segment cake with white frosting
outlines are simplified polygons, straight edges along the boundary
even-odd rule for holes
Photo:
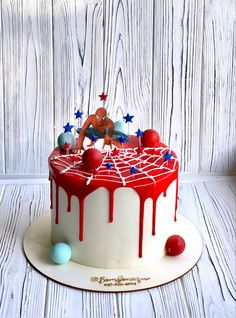
[[[175,153],[167,146],[160,142],[159,134],[153,130],[143,132],[139,129],[135,135],[130,136],[123,128],[122,122],[113,123],[107,116],[105,109],[99,108],[94,115],[90,115],[81,128],[77,129],[79,137],[75,143],[70,131],[73,126],[68,123],[65,127],[65,132],[59,136],[58,141],[59,145],[52,153],[49,158],[51,205],[51,238],[53,244],[64,243],[70,248],[71,252],[69,258],[73,261],[87,266],[103,268],[125,268],[149,264],[166,255],[166,241],[174,234],[174,224],[178,221],[176,216],[178,193],[178,174],[179,164]],[[128,114],[124,118],[128,122],[132,122],[133,117]],[[64,261],[57,261],[56,256],[53,260],[60,265]],[[59,251],[59,256],[64,253]]]
[[[161,144],[156,148],[143,148],[140,154],[137,147],[111,150],[101,150],[103,161],[95,173],[85,169],[82,160],[82,154],[78,153],[64,154],[58,147],[54,150],[49,159],[50,168],[52,223],[52,243],[65,242],[72,247],[72,260],[79,263],[90,266],[109,268],[127,267],[146,264],[156,258],[162,257],[165,253],[165,244],[168,237],[173,234],[172,229],[176,216],[178,189],[178,162],[175,155],[167,146]],[[165,160],[166,154],[172,154],[171,159]]]

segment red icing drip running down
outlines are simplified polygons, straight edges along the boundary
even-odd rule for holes
[[[71,195],[70,194],[66,195],[68,196],[68,201],[67,208],[67,212],[71,212]]]
[[[156,205],[157,199],[153,199],[153,211],[152,216],[153,214],[152,219],[152,235],[156,235]]]
[[[59,206],[59,186],[60,185],[56,184],[56,206],[55,219],[55,223],[58,224],[59,222],[58,217],[59,219],[59,212],[58,214]]]
[[[144,217],[144,206],[145,202],[142,198],[141,200],[140,203],[140,216],[139,233],[139,256],[141,259],[143,252],[143,233]]]
[[[109,202],[109,222],[112,223],[114,218],[114,189],[112,189],[108,192],[110,192],[109,199],[110,197]]]
[[[79,203],[79,240],[82,241],[83,241],[84,235],[84,198],[80,198]]]
[[[56,150],[51,157],[56,159],[49,159],[52,173],[50,180],[51,180],[51,190],[52,188],[52,180],[56,183],[56,188],[55,224],[59,223],[58,209],[59,204],[58,200],[59,194],[59,186],[63,188],[68,195],[67,212],[71,211],[71,199],[72,195],[76,196],[79,201],[79,232],[78,234],[80,242],[84,240],[84,200],[89,194],[101,187],[105,187],[109,192],[109,221],[111,224],[114,220],[114,191],[119,188],[125,186],[122,183],[114,182],[99,178],[100,169],[98,170],[92,181],[87,185],[87,179],[80,175],[76,175],[72,173],[62,173],[63,167],[60,161],[60,165],[56,164],[57,157],[53,156],[60,156]],[[132,175],[129,179],[130,172],[126,180],[129,180],[129,185],[127,181],[125,187],[131,187],[138,193],[140,200],[139,223],[139,249],[138,253],[139,257],[143,257],[143,242],[144,216],[145,212],[144,208],[146,199],[150,198],[153,200],[152,223],[152,235],[155,235],[156,231],[156,203],[158,198],[161,193],[166,197],[166,191],[170,184],[175,180],[177,181],[176,188],[176,196],[174,220],[176,221],[177,200],[178,192],[178,163],[175,159],[168,162],[168,169],[171,164],[172,168],[168,173],[162,172],[165,177],[163,178],[161,174],[155,174],[151,175],[152,180],[148,179],[148,177],[146,182],[143,178],[136,178],[136,175]],[[75,155],[70,155],[73,157],[66,158],[65,167],[66,168],[68,164],[74,164],[76,159],[72,156],[77,156],[77,162],[82,158],[80,154]],[[150,151],[150,159],[149,164],[152,165],[155,160],[152,149]],[[76,171],[83,173],[83,166],[79,165]],[[148,153],[143,153],[144,160],[148,161],[149,159]],[[140,160],[140,156],[134,157],[132,164],[134,164],[138,160]],[[144,167],[143,163],[138,162],[138,170]],[[161,155],[158,164],[164,164]],[[127,160],[127,156],[121,163],[125,166]],[[110,171],[106,178],[112,177],[112,172]],[[122,155],[122,151],[120,151],[118,158]],[[102,175],[106,170],[102,170]],[[136,152],[134,149],[133,151],[136,156]],[[110,160],[109,155],[107,160]],[[51,198],[51,202],[53,202],[52,197]]]
[[[50,182],[50,209],[53,209],[53,194],[52,183],[52,179],[50,174],[49,178]]]

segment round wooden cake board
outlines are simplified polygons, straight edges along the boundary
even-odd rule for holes
[[[25,234],[23,245],[26,256],[30,263],[40,272],[46,276],[62,284],[72,287],[87,290],[101,292],[125,292],[142,290],[162,285],[172,281],[180,277],[192,269],[199,259],[201,255],[203,246],[200,234],[192,223],[182,215],[178,214],[178,222],[176,222],[176,233],[172,234],[179,234],[185,238],[186,246],[185,250],[180,256],[166,256],[152,264],[145,266],[139,266],[130,268],[116,269],[109,269],[90,267],[78,264],[72,261],[62,265],[56,265],[50,260],[49,251],[52,245],[50,235],[51,228],[50,213],[45,213],[36,220],[28,229]]]

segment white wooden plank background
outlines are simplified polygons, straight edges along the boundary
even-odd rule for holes
[[[201,134],[200,142],[202,146],[200,160],[200,170],[205,172],[208,171],[225,171],[226,165],[230,171],[235,171],[236,164],[235,153],[235,144],[236,136],[235,129],[232,129],[231,124],[235,127],[236,105],[236,74],[235,70],[236,62],[236,3],[235,1],[207,1],[205,5],[205,15],[203,39],[203,55],[202,68],[203,72],[202,93]],[[207,136],[207,144],[205,141],[205,136]]]
[[[154,70],[154,81],[155,85],[154,94],[154,118],[157,118],[156,129],[161,128],[161,135],[164,135],[164,140],[176,150],[181,159],[181,169],[185,171],[198,172],[200,147],[199,142],[200,133],[201,91],[201,74],[202,52],[202,43],[204,1],[198,0],[196,1],[158,1],[155,16],[160,18],[161,22],[155,24],[154,55],[154,60],[158,61]]]
[[[176,281],[160,287],[144,291],[129,293],[108,294],[87,292],[65,287],[46,278],[33,269],[27,262],[22,251],[22,241],[24,233],[29,224],[47,209],[49,205],[49,185],[47,181],[34,184],[32,180],[9,181],[5,184],[1,182],[0,189],[0,318],[21,317],[25,318],[54,317],[72,318],[76,317],[93,318],[110,318],[115,317],[130,318],[159,317],[163,318],[218,317],[234,318],[236,314],[235,265],[235,213],[236,185],[234,178],[225,178],[207,177],[204,182],[199,179],[190,182],[182,180],[179,193],[180,199],[179,210],[197,226],[202,235],[204,242],[204,250],[201,258],[197,265],[187,274]]]
[[[2,27],[1,46],[3,55],[1,69],[3,85],[3,100],[1,104],[3,108],[3,114],[4,132],[1,136],[0,144],[4,146],[5,170],[5,174],[39,174],[45,172],[47,168],[46,154],[48,154],[52,148],[53,144],[53,108],[52,45],[52,7],[50,1],[15,1],[1,0],[1,21]]]
[[[235,151],[236,129],[235,107],[236,99],[236,12],[236,0],[152,0],[148,1],[138,0],[50,0],[1,0],[0,5],[1,14],[0,33],[0,123],[0,175],[22,175],[47,174],[47,157],[56,142],[57,136],[66,122],[72,121],[75,108],[81,108],[86,115],[93,112],[100,104],[97,95],[104,89],[109,95],[107,105],[112,118],[119,119],[127,112],[135,115],[133,130],[137,127],[144,129],[152,126],[160,132],[163,141],[170,145],[177,153],[180,159],[182,171],[193,173],[236,173]]]

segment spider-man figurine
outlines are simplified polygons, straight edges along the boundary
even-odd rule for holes
[[[112,138],[114,131],[114,124],[112,120],[107,117],[107,113],[106,109],[101,107],[96,110],[95,114],[90,115],[84,123],[82,127],[83,128],[76,129],[79,134],[79,140],[76,149],[80,150],[84,150],[83,143],[85,136],[89,137],[91,139],[92,136],[96,136],[99,138],[104,138],[104,142],[103,146],[108,145],[112,146],[113,138]],[[93,145],[95,141],[91,141],[91,143],[89,146]]]

